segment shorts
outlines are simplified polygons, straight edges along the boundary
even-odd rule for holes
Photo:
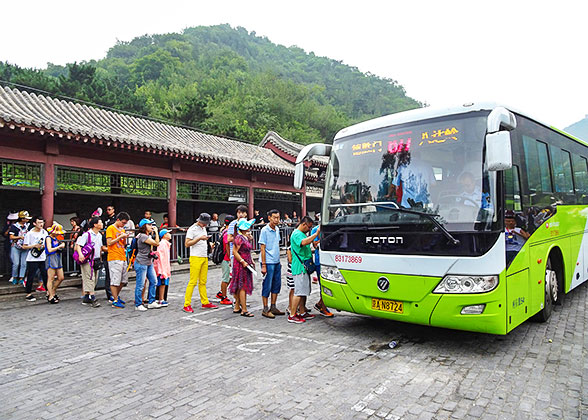
[[[162,275],[158,275],[157,278],[157,286],[169,286],[170,278],[166,278]]]
[[[266,275],[263,280],[262,287],[262,296],[266,298],[269,297],[270,293],[275,294],[279,294],[281,289],[281,263],[276,263],[274,264],[266,264],[267,270]]]
[[[128,266],[127,261],[119,260],[112,260],[108,262],[108,269],[110,277],[110,286],[119,286],[128,284],[128,273],[127,268]]]
[[[231,282],[230,281],[230,272],[231,274],[230,266],[230,262],[225,260],[224,259],[221,263],[221,268],[222,272],[221,279],[222,277],[222,282],[227,283]]]
[[[301,274],[293,276],[294,284],[294,296],[309,296],[311,291],[311,282],[310,277],[306,272]]]

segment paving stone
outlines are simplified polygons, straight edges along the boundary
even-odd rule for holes
[[[64,291],[60,305],[12,303],[0,309],[2,320],[0,363],[0,418],[80,419],[80,407],[84,407],[84,418],[107,419],[151,418],[164,419],[212,418],[285,419],[299,418],[458,419],[553,419],[588,418],[588,361],[583,349],[588,348],[588,288],[584,285],[571,292],[546,324],[526,322],[504,337],[431,328],[342,313],[331,319],[318,318],[301,325],[291,325],[282,318],[269,321],[260,316],[259,286],[248,300],[255,317],[250,319],[233,315],[230,306],[208,311],[197,308],[192,316],[181,311],[187,274],[173,276],[168,308],[137,313],[130,308],[115,311],[107,305],[91,310],[79,305],[79,290]],[[208,292],[212,299],[220,284],[220,269],[209,270]],[[377,350],[393,339],[401,344],[395,349]],[[47,320],[51,328],[41,328],[30,320]],[[131,299],[131,287],[123,290],[123,298]],[[279,307],[285,307],[286,293],[281,293]],[[312,305],[318,297],[315,291],[309,300]]]

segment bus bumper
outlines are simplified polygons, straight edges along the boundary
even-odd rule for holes
[[[421,295],[417,294],[408,299],[406,295],[399,299],[392,295],[383,296],[377,291],[371,293],[361,290],[355,290],[348,284],[343,284],[326,280],[321,277],[321,292],[323,300],[326,306],[335,309],[403,322],[446,328],[503,335],[507,333],[506,326],[506,309],[504,303],[504,281],[500,281],[497,289],[488,293],[466,295],[440,294],[429,293],[434,287],[428,287],[429,291]],[[403,302],[403,313],[396,313],[372,309],[372,298],[381,298]],[[461,314],[465,306],[485,304],[484,311],[480,314]],[[406,276],[406,283],[415,281],[410,276]],[[439,279],[433,281],[436,285]]]

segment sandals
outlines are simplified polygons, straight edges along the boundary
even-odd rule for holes
[[[241,313],[241,316],[248,317],[254,317],[254,314],[253,314],[248,311]]]
[[[232,312],[235,314],[240,314],[241,313],[241,309],[237,309],[239,310],[233,310]]]

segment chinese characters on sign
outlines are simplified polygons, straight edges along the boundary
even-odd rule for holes
[[[425,131],[421,133],[421,140],[419,146],[427,144],[444,143],[449,140],[454,141],[458,141],[457,133],[458,135],[459,131],[454,126],[449,128]]]
[[[363,142],[352,145],[352,153],[354,156],[358,156],[370,153],[382,152],[382,141],[380,140],[373,141]]]
[[[359,156],[374,153],[379,153],[396,154],[410,151],[414,135],[418,138],[418,132],[415,133],[412,130],[388,135],[387,146],[383,140],[367,141],[363,141],[353,144],[351,148],[353,156]],[[458,135],[460,132],[455,126],[443,128],[422,131],[420,135],[420,141],[415,139],[415,142],[418,141],[418,146],[424,146],[432,144],[442,144],[460,141]]]

